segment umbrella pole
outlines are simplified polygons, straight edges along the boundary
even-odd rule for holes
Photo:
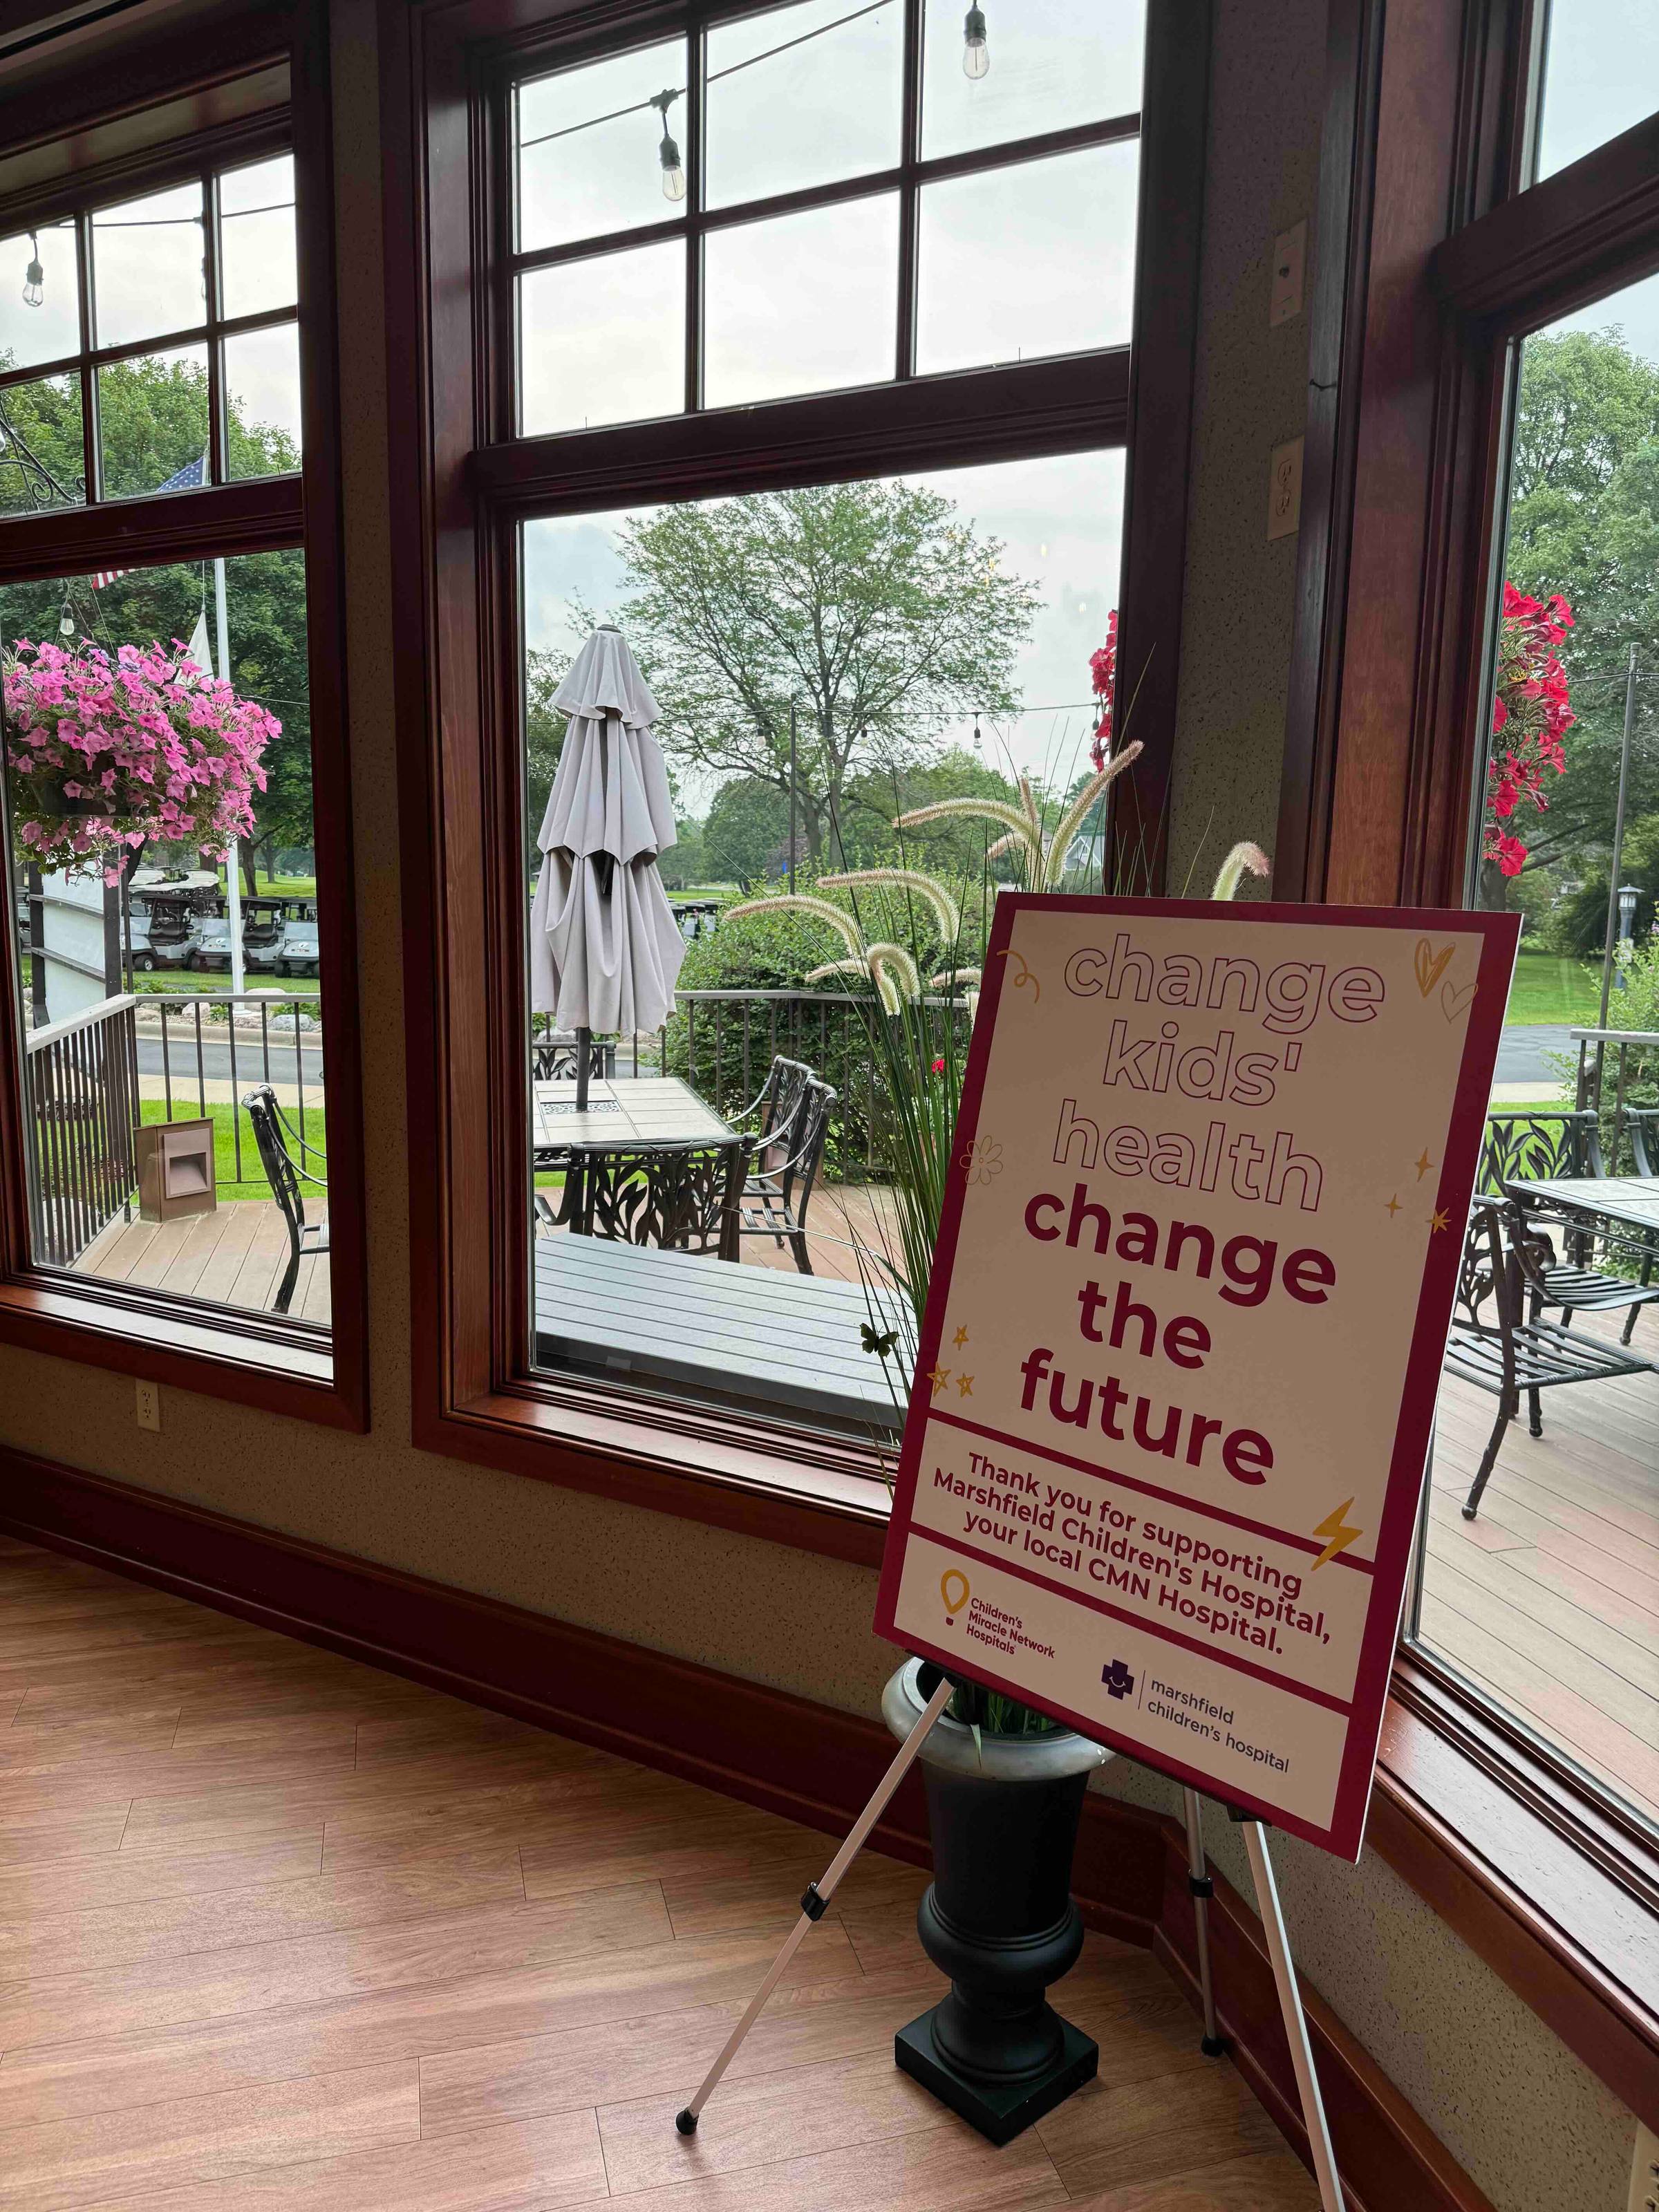
[[[577,1030],[576,1109],[579,1113],[586,1110],[588,1103],[589,1076],[592,1049],[592,1031],[588,1029],[580,1026]]]

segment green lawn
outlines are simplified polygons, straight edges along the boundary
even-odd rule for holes
[[[244,1178],[259,1175],[258,1146],[248,1118],[230,1103],[209,1104],[204,1115],[214,1122],[216,1167],[219,1200],[270,1200],[272,1194],[264,1179],[236,1181],[235,1127],[240,1119]],[[181,1093],[175,1093],[173,1116],[168,1117],[165,1099],[147,1099],[141,1102],[142,1121],[146,1124],[204,1118],[203,1110]],[[321,1109],[307,1109],[304,1131],[309,1141],[320,1142],[325,1136]],[[302,1181],[301,1188],[309,1210],[313,1203],[323,1201],[324,1193]],[[313,1156],[308,1163],[314,1172],[323,1172],[325,1163]],[[292,1124],[298,1127],[297,1109],[283,1109]]]
[[[1599,984],[1593,963],[1524,949],[1518,957],[1506,1018],[1510,1024],[1582,1024],[1594,1021],[1599,1007]]]

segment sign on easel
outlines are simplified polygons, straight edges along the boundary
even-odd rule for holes
[[[1231,905],[1013,894],[998,899],[884,1565],[876,1627],[907,1649],[969,1674],[1196,1788],[1346,1856],[1358,1856],[1453,1297],[1519,926],[1514,915],[1268,904]]]

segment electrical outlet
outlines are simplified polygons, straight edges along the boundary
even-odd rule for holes
[[[1295,533],[1298,529],[1302,488],[1304,440],[1299,437],[1273,449],[1270,456],[1270,487],[1267,534],[1269,541]]]
[[[1299,315],[1303,311],[1308,226],[1305,219],[1274,240],[1269,322],[1273,328]]]
[[[160,1434],[162,1426],[160,1385],[155,1382],[139,1379],[136,1385],[136,1417],[137,1425],[143,1429]]]
[[[1642,2123],[1638,2125],[1629,2198],[1629,2212],[1659,2212],[1659,2135]]]

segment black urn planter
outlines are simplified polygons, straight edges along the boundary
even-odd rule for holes
[[[917,1912],[920,1941],[952,1986],[937,2005],[898,2032],[896,2063],[994,2143],[1004,2144],[1096,2075],[1098,2047],[1048,2004],[1046,1991],[1074,1965],[1083,1944],[1082,1920],[1070,1893],[1073,1856],[1088,1775],[1110,1754],[1071,1731],[1032,1737],[981,1736],[948,1717],[935,1723],[921,1753],[936,1871]],[[884,1715],[895,1735],[905,1735],[922,1711],[934,1674],[913,1660],[891,1678],[884,1698]]]

